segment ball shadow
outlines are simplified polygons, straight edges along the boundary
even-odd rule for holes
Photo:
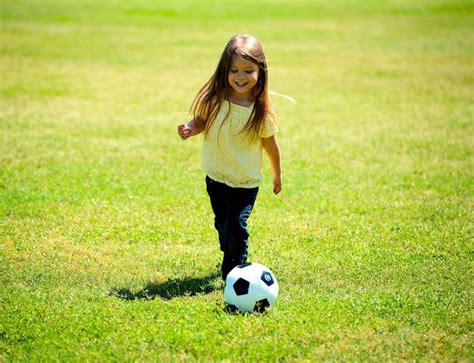
[[[194,296],[198,294],[206,294],[210,293],[218,288],[216,280],[221,276],[218,272],[207,276],[191,278],[187,277],[172,279],[170,279],[162,283],[150,283],[141,290],[134,292],[126,288],[113,288],[108,294],[125,301],[140,300],[152,300],[156,298],[167,300],[182,296]]]
[[[229,304],[225,304],[224,308],[222,310],[225,314],[235,316],[246,316],[250,315],[257,316],[262,316],[267,315],[269,311],[266,307],[262,307],[261,305],[257,305],[254,310],[255,311],[249,312],[243,312],[239,310],[236,306]]]

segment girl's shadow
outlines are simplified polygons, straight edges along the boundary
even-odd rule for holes
[[[186,277],[174,279],[170,279],[162,283],[151,283],[135,293],[129,289],[123,288],[114,288],[110,291],[110,295],[126,301],[137,300],[152,300],[156,298],[160,298],[164,300],[169,300],[176,297],[185,296],[193,296],[197,294],[207,294],[217,289],[219,284],[216,280],[220,275],[218,272],[204,277],[196,278],[190,278]]]

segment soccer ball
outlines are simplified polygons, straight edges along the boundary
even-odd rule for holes
[[[275,305],[279,290],[279,285],[273,273],[266,267],[257,263],[247,263],[242,265],[237,266],[231,270],[226,279],[224,294],[224,300],[231,308],[234,307],[243,312],[263,312],[268,308]]]

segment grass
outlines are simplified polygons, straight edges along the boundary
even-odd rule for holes
[[[473,358],[472,258],[474,46],[472,38],[474,11],[473,1],[379,1],[203,2],[49,1],[1,0],[0,167],[0,361],[110,361],[114,360],[225,361],[398,361],[402,360],[469,361]],[[266,315],[229,315],[224,309],[222,282],[218,279],[220,255],[200,166],[200,139],[181,142],[176,133],[176,125],[187,120],[187,110],[197,90],[212,73],[225,43],[234,33],[251,33],[263,42],[270,65],[270,89],[296,97],[297,106],[279,98],[272,99],[278,112],[284,168],[284,192],[273,197],[267,164],[263,169],[266,176],[251,221],[250,259],[270,266],[280,282],[279,304]]]

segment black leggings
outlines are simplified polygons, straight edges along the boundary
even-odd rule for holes
[[[222,277],[225,281],[227,275],[235,266],[246,263],[248,255],[248,244],[249,232],[247,226],[247,221],[250,216],[252,210],[258,193],[258,187],[254,188],[233,188],[222,183],[215,181],[206,176],[206,185],[211,204],[215,217],[214,224],[219,236],[220,248],[224,255],[222,265]]]

